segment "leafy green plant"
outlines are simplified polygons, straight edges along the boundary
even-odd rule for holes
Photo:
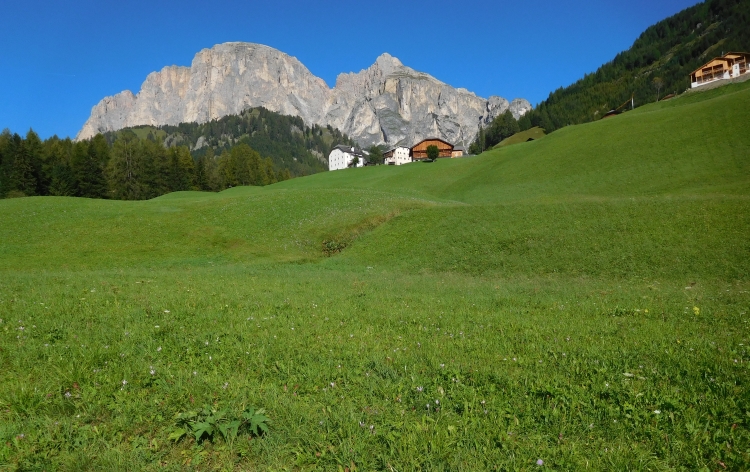
[[[176,426],[170,434],[169,439],[176,442],[188,435],[194,436],[196,442],[207,440],[213,442],[218,436],[226,442],[232,443],[240,433],[246,433],[256,436],[260,436],[267,433],[270,420],[265,414],[264,409],[247,408],[241,414],[237,415],[229,408],[219,410],[205,405],[200,411],[191,411],[176,414]]]

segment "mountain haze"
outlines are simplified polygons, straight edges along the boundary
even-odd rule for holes
[[[362,145],[411,143],[429,136],[437,136],[455,143],[468,144],[475,136],[480,124],[487,124],[496,116],[510,109],[517,119],[531,109],[529,102],[522,99],[509,100],[496,96],[484,99],[462,88],[453,88],[429,75],[404,66],[398,59],[387,54],[381,55],[371,67],[358,73],[340,74],[334,89],[314,75],[297,59],[273,48],[258,44],[235,42],[220,44],[197,53],[190,67],[170,66],[148,75],[137,95],[128,90],[105,98],[97,104],[76,139],[87,139],[98,133],[141,125],[175,125],[185,122],[206,122],[253,107],[263,107],[282,114],[300,116],[307,125],[332,126],[347,134]]]

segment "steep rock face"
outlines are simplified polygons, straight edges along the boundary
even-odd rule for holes
[[[173,125],[183,122],[204,122],[231,114],[237,114],[246,108],[262,106],[279,113],[299,116],[309,124],[330,125],[343,131],[363,145],[378,144],[410,144],[429,136],[436,136],[458,144],[467,144],[474,139],[480,124],[488,124],[493,118],[510,108],[517,118],[532,108],[528,101],[517,98],[511,103],[500,97],[481,98],[464,89],[456,89],[428,75],[406,67],[397,59],[387,54],[380,56],[372,66],[358,73],[341,74],[332,90],[323,80],[315,76],[295,58],[267,46],[245,43],[226,43],[198,52],[190,67],[170,66],[149,75],[136,96],[128,90],[104,99],[92,109],[92,114],[75,139],[86,139],[98,133],[139,125]]]

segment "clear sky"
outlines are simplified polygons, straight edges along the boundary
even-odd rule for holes
[[[499,95],[508,99],[523,97],[536,104],[558,87],[568,85],[629,47],[645,28],[698,2],[694,0],[494,0],[433,1],[384,0],[364,2],[301,0],[220,0],[204,1],[182,0],[21,0],[3,2],[0,32],[0,126],[24,135],[31,126],[43,139],[53,135],[74,137],[90,114],[90,110],[100,99],[127,89],[137,93],[147,74],[172,64],[189,66],[196,52],[219,43],[235,41],[263,43],[296,57],[332,87],[338,74],[368,68],[383,51],[399,58],[405,65],[427,73],[455,87],[464,87],[481,96]]]

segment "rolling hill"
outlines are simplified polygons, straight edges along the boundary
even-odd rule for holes
[[[750,132],[750,82],[647,105],[608,120],[566,127],[540,140],[499,148],[476,157],[326,172],[261,187],[237,187],[219,193],[177,192],[146,201],[127,202],[63,197],[35,197],[0,200],[0,249],[0,466],[21,469],[96,469],[357,470],[471,470],[556,468],[564,470],[703,469],[747,470],[750,466],[750,359],[747,308],[750,304]],[[253,407],[263,407],[271,420],[268,435],[254,434],[237,422],[237,436],[226,426]]]

